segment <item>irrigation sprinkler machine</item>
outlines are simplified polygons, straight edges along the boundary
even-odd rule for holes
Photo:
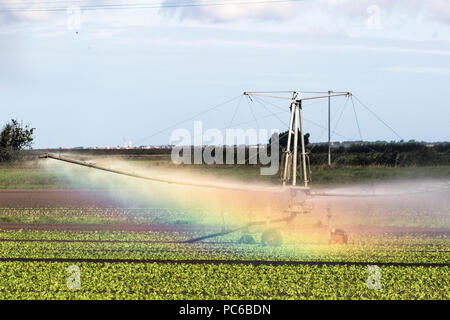
[[[270,246],[278,246],[282,244],[282,235],[280,229],[288,224],[301,214],[310,212],[312,208],[309,199],[321,196],[330,196],[330,194],[322,193],[317,193],[311,190],[309,184],[311,180],[311,171],[309,163],[309,155],[306,150],[303,121],[303,102],[309,100],[328,99],[328,164],[331,164],[330,106],[332,97],[344,96],[348,98],[352,96],[352,92],[334,92],[330,91],[324,92],[298,91],[272,91],[268,92],[244,92],[243,95],[249,98],[260,97],[290,101],[290,113],[289,128],[287,134],[287,144],[283,153],[280,171],[282,185],[270,190],[279,193],[287,194],[283,217],[277,219],[254,221],[234,229],[225,229],[220,232],[188,240],[187,243],[192,243],[229,234],[240,231],[247,231],[250,227],[261,226],[261,243]],[[120,170],[116,170],[90,163],[58,155],[47,153],[39,156],[40,159],[52,159],[95,169],[155,182],[214,189],[237,190],[235,186],[231,187],[178,181],[151,177]],[[327,213],[330,244],[346,244],[348,239],[347,233],[343,230],[332,228],[330,222],[332,216],[330,207],[328,206]],[[245,234],[239,239],[239,243],[255,243],[253,236]],[[251,190],[255,192],[268,192],[267,188]],[[301,167],[298,171],[298,157],[299,153]],[[297,178],[301,179],[301,185],[297,184]],[[300,138],[300,154],[298,148]]]
[[[269,92],[244,92],[244,95],[251,96],[259,96],[290,101],[290,116],[289,127],[287,135],[287,144],[284,152],[282,170],[282,177],[281,182],[283,188],[289,187],[291,195],[287,205],[287,212],[292,213],[287,221],[293,219],[302,213],[310,211],[310,207],[305,203],[307,198],[303,195],[313,196],[314,195],[309,186],[311,174],[309,156],[307,152],[304,137],[303,114],[303,101],[322,99],[328,99],[328,165],[331,165],[331,98],[341,96],[349,97],[352,96],[352,92],[311,92],[289,91],[273,91]],[[327,213],[329,232],[329,242],[333,244],[346,244],[348,240],[348,235],[344,230],[340,229],[331,228],[330,221],[332,216],[330,206],[328,206]],[[263,233],[262,242],[277,245],[281,244],[281,233],[277,230],[268,230]],[[303,185],[297,185],[298,143],[299,136],[300,134],[301,158],[301,176]],[[303,94],[312,94],[312,96],[303,96]],[[291,97],[283,96],[290,93]],[[291,148],[293,138],[293,151]],[[305,199],[299,202],[298,199]]]

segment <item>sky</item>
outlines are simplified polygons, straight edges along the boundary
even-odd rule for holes
[[[264,99],[264,104],[239,97],[245,91],[267,91],[288,90],[311,91],[351,91],[354,95],[354,106],[344,98],[332,98],[332,116],[333,140],[387,140],[450,141],[449,121],[450,117],[450,0],[315,0],[293,1],[235,0],[183,0],[177,1],[137,0],[133,1],[29,0],[0,0],[0,118],[2,126],[12,117],[36,127],[35,148],[98,147],[124,145],[149,145],[168,144],[172,130],[182,128],[193,130],[193,120],[202,120],[204,128],[259,128],[287,130],[289,101]],[[326,141],[327,100],[318,100],[304,105],[305,130],[310,132],[312,142]],[[360,101],[393,129],[395,134],[358,102]],[[228,100],[233,100],[205,114],[208,109]]]

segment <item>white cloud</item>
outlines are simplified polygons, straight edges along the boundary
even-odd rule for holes
[[[147,26],[151,25],[232,30],[236,32],[277,32],[318,36],[322,35],[411,40],[433,40],[450,41],[450,0],[319,0],[289,1],[277,3],[271,2],[256,4],[237,5],[236,2],[258,2],[270,0],[227,0],[221,1],[209,0],[192,0],[193,3],[222,3],[228,1],[229,5],[170,8],[157,8],[118,10],[84,10],[81,5],[81,31],[84,25],[94,29],[121,28],[132,26]],[[53,12],[2,10],[19,8],[38,9],[44,7],[55,6],[54,2],[43,2],[39,0],[0,0],[0,27],[10,30],[19,28],[19,23],[33,26],[47,26],[51,28],[67,28],[68,13],[64,11]],[[58,6],[80,4],[81,1],[69,0]],[[158,2],[153,0],[139,0],[135,3],[149,3],[158,6]],[[163,4],[180,3],[174,0],[161,0]],[[128,3],[122,0],[116,0],[113,4]],[[83,3],[94,3],[93,0],[87,0]],[[6,33],[4,29],[0,33]]]
[[[302,16],[319,12],[327,16],[332,20],[350,18],[364,23],[372,21],[377,18],[378,13],[380,19],[387,18],[394,15],[398,18],[409,19],[428,19],[441,22],[450,23],[450,1],[446,0],[398,0],[394,1],[390,0],[309,0],[299,1],[294,0],[278,3],[271,2],[259,4],[238,5],[234,4],[223,6],[205,6],[170,8],[166,8],[165,11],[177,12],[181,18],[196,19],[223,22],[227,22],[245,19],[278,20],[288,20],[298,16]],[[164,4],[169,5],[179,3],[177,0],[163,0]],[[204,0],[196,0],[192,3],[199,4],[205,3]],[[247,0],[237,2],[261,2],[261,0]],[[237,0],[229,0],[230,4]]]
[[[223,6],[166,8],[160,11],[167,21],[176,17],[184,23],[202,23],[211,27],[232,28],[244,31],[285,32],[312,35],[322,35],[362,37],[426,41],[427,40],[450,41],[450,0],[311,0],[297,1],[291,0],[290,2],[276,3],[255,4],[242,6],[234,5]],[[177,2],[173,0],[164,0],[165,4]],[[204,0],[196,0],[193,2],[200,4]]]
[[[219,5],[191,6],[176,8],[165,8],[163,12],[177,12],[182,19],[197,19],[216,22],[228,22],[245,19],[264,20],[271,20],[280,21],[292,19],[295,15],[295,9],[293,1],[281,1],[278,3],[262,0],[245,0],[241,1],[229,0],[227,5]],[[180,2],[176,0],[163,0],[163,5],[174,5]],[[203,0],[195,0],[191,2],[195,5],[207,4],[207,2]]]
[[[43,2],[42,1],[36,0],[2,0],[0,3],[0,10],[1,20],[8,21],[32,21],[47,20],[51,18],[51,12],[43,11],[37,11],[43,6],[38,4]]]

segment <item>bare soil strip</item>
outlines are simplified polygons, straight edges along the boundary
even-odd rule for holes
[[[0,242],[32,242],[55,243],[133,243],[156,244],[178,244],[189,245],[189,242],[181,240],[168,240],[164,241],[152,240],[88,240],[54,239],[0,239]],[[217,245],[219,244],[224,245],[237,244],[237,241],[214,241],[212,242],[209,241],[205,242],[199,242],[204,245],[212,244]],[[450,252],[450,250],[406,250],[409,252],[431,252],[446,253]]]
[[[216,228],[206,225],[193,225],[171,224],[118,224],[113,223],[97,224],[61,223],[0,223],[0,230],[32,230],[55,231],[117,231],[140,232],[215,232]],[[383,233],[399,235],[414,234],[422,234],[432,236],[446,235],[450,237],[450,228],[405,227],[385,226],[345,226],[344,229],[348,232],[358,234],[376,234]],[[298,228],[302,232],[313,232],[323,230],[327,231],[327,228]]]
[[[21,208],[56,207],[77,207],[84,206],[105,208],[106,207],[119,207],[123,206],[105,191],[89,190],[68,190],[40,189],[22,190],[18,189],[16,190],[0,190],[0,207]]]
[[[119,263],[142,264],[150,264],[154,263],[159,264],[196,264],[231,265],[251,265],[258,266],[262,265],[273,266],[281,266],[288,265],[295,266],[299,265],[318,266],[366,266],[375,265],[385,267],[389,266],[410,267],[450,267],[450,263],[409,263],[387,262],[351,262],[329,261],[282,261],[260,260],[158,260],[124,259],[77,259],[55,258],[0,258],[0,262],[35,262],[58,263]]]

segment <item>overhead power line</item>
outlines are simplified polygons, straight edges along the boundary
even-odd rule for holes
[[[200,7],[238,5],[250,5],[273,4],[278,4],[300,2],[305,0],[279,0],[237,1],[229,0],[225,1],[221,0],[207,2],[205,1],[197,1],[170,3],[162,3],[148,2],[125,4],[78,4],[81,10],[85,11],[90,10],[116,10],[139,9],[150,9],[173,8],[196,7]],[[49,3],[42,2],[42,3],[37,2],[34,7],[12,7],[0,9],[0,12],[49,12],[66,11],[69,7],[75,4],[69,2],[65,5],[58,4],[57,6],[48,6]],[[48,5],[39,7],[40,4],[46,4]]]

